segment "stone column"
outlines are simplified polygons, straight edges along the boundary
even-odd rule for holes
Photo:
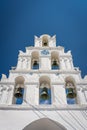
[[[66,59],[66,65],[67,69],[71,69],[70,59]]]
[[[7,96],[7,89],[5,85],[3,85],[1,92],[2,92],[1,99],[1,104],[6,104]]]
[[[14,86],[10,85],[9,84],[7,91],[8,91],[7,100],[7,104],[11,105],[13,100],[14,94],[13,96],[14,92]]]
[[[83,90],[86,102],[87,105],[87,88],[84,88],[84,92]]]
[[[27,97],[27,85],[25,86],[24,84],[24,90],[23,99],[23,103],[21,104],[25,105],[23,104],[28,104]]]
[[[27,59],[25,58],[24,57],[22,61],[23,63],[23,69],[26,69],[27,67]]]
[[[60,61],[60,67],[61,69],[65,69],[66,67],[65,66],[65,62],[63,58],[61,58]]]
[[[86,104],[86,102],[83,90],[81,87],[78,87],[77,90],[77,99],[79,104]]]
[[[21,69],[22,67],[22,58],[20,57],[18,58],[17,69]]]
[[[64,60],[65,64],[65,68],[68,69],[68,59],[65,58]]]
[[[0,102],[1,104],[2,92],[2,84],[0,87]]]
[[[26,88],[24,93],[25,93],[24,97],[24,101],[23,104],[27,103],[25,104],[32,106],[33,102],[35,101],[34,98],[35,94],[34,93],[34,87],[31,85],[26,85]]]
[[[30,70],[31,68],[31,61],[29,57],[27,59],[27,66],[26,64],[27,68],[28,69]]]
[[[39,105],[39,85],[38,83],[35,87],[35,105]]]
[[[48,70],[50,69],[50,62],[49,57],[44,57],[44,55],[41,59],[41,68],[39,69]]]
[[[50,68],[50,54],[48,50],[42,50],[41,53],[40,60],[41,64],[41,68],[39,69],[45,70],[49,70]]]
[[[53,85],[54,91],[54,100],[55,98],[54,104],[57,105],[66,105],[67,104],[66,99],[65,87],[62,85]]]
[[[73,69],[73,62],[71,57],[70,59],[71,69]]]

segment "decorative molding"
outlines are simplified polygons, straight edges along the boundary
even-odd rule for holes
[[[73,110],[71,111],[76,110],[87,110],[87,105],[77,105],[71,106],[73,105],[69,106],[71,105],[57,105],[59,106],[55,105],[44,105],[40,106],[42,105],[35,106],[33,107],[32,103],[30,106],[29,104],[23,105],[17,105],[13,104],[15,105],[0,105],[0,110],[17,110],[15,111],[20,110],[29,110],[27,111],[35,109],[36,111],[41,110],[46,110],[50,111],[48,110],[53,111],[58,110],[62,111]]]
[[[32,70],[24,69],[26,70],[18,69],[20,70],[16,69],[18,70],[10,70],[11,73],[26,73],[24,74],[28,73],[32,73],[30,72],[35,73],[39,73],[37,74],[42,73],[47,73],[52,74],[50,73],[54,74],[56,73],[63,74],[79,74],[81,72],[78,70],[39,70],[41,69],[37,70]]]
[[[64,48],[63,47],[59,48],[59,46],[55,47],[45,47],[45,49],[50,50],[64,50]],[[37,50],[44,50],[44,47],[36,47],[32,46],[34,47],[26,47],[27,50],[34,50],[32,49]]]
[[[41,53],[41,55],[48,55],[49,53],[49,51],[47,50],[42,50]]]

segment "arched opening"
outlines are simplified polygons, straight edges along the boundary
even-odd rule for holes
[[[32,54],[31,58],[32,56],[31,61],[31,68],[34,69],[39,69],[39,53],[37,51],[33,51],[35,52],[32,52]]]
[[[14,95],[13,102],[15,104],[22,104],[23,100],[24,90],[24,81],[25,81],[23,77],[22,76],[18,76],[17,78],[16,76],[15,83]]]
[[[37,120],[26,126],[23,130],[67,130],[64,126],[57,122],[47,118],[44,118]]]
[[[46,76],[42,76],[39,80],[39,104],[51,104],[51,90],[50,79]]]
[[[47,36],[43,36],[42,39],[42,46],[44,47],[48,46],[48,37]]]
[[[77,96],[76,91],[75,82],[73,78],[71,77],[67,77],[65,80],[65,88],[66,92],[67,104],[77,104]]]
[[[58,53],[54,51],[54,52],[51,53],[51,69],[54,70],[59,69],[59,60]]]

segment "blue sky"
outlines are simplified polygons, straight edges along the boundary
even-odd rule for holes
[[[16,66],[18,54],[18,51],[21,50],[25,51],[25,47],[34,44],[34,35],[40,36],[40,35],[44,34],[55,35],[56,33],[57,41],[57,45],[63,46],[65,47],[65,51],[70,50],[72,51],[73,58],[75,66],[79,67],[82,72],[82,76],[86,75],[87,73],[87,62],[86,58],[87,54],[87,0],[0,0],[0,77],[2,73],[4,73],[8,75],[9,71],[11,68],[11,66]]]

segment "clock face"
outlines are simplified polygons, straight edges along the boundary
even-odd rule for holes
[[[49,53],[49,51],[47,50],[42,50],[41,53],[43,55],[48,55]]]

